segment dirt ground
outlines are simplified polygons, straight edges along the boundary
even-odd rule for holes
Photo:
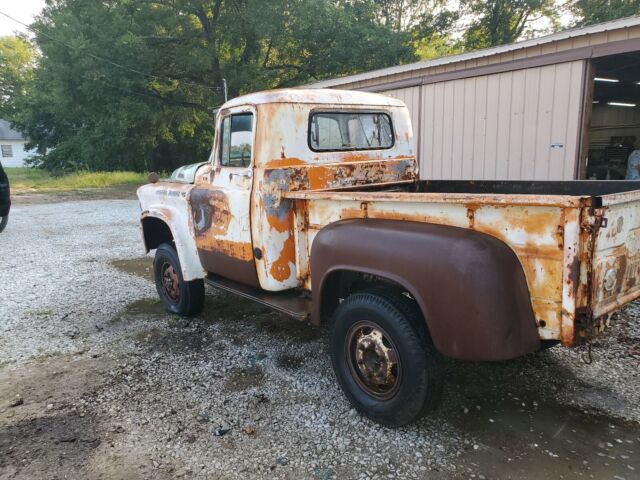
[[[151,257],[143,256],[137,225],[138,203],[124,190],[111,200],[108,195],[33,196],[15,200],[7,230],[0,235],[0,343],[0,479],[127,479],[212,478],[354,479],[375,478],[496,479],[583,478],[629,480],[640,478],[640,305],[633,304],[616,317],[611,328],[593,346],[593,363],[586,364],[587,350],[555,348],[514,361],[488,364],[448,362],[447,385],[440,410],[414,425],[399,429],[385,429],[356,414],[335,383],[328,356],[325,331],[287,319],[231,295],[208,291],[205,312],[192,320],[168,315],[160,307],[151,278]]]

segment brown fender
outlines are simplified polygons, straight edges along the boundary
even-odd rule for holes
[[[502,360],[513,358],[538,350],[540,343],[525,276],[518,258],[508,245],[492,236],[462,228],[414,222],[378,219],[353,219],[336,222],[322,229],[314,239],[311,252],[311,268],[314,306],[313,319],[317,322],[328,312],[322,310],[324,304],[331,303],[339,288],[331,274],[342,271],[360,272],[385,278],[402,286],[413,296],[421,308],[436,348],[443,354],[452,358],[479,361]]]

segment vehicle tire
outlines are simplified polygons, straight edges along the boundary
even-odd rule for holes
[[[8,222],[8,215],[6,215],[1,217],[0,218],[0,232],[2,232],[5,228]]]
[[[204,283],[202,279],[187,281],[183,279],[179,258],[174,247],[165,243],[158,246],[154,259],[153,266],[156,288],[167,312],[188,316],[200,313],[203,308],[205,292]]]
[[[436,407],[441,395],[443,382],[442,359],[434,347],[419,309],[413,300],[397,292],[376,289],[350,295],[339,306],[334,314],[330,335],[330,348],[333,367],[343,391],[356,409],[378,423],[393,427],[409,424]]]

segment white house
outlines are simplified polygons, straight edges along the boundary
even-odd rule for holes
[[[24,148],[27,141],[20,132],[13,130],[10,126],[9,122],[0,119],[0,161],[4,167],[21,167],[25,166],[24,161],[32,155]]]

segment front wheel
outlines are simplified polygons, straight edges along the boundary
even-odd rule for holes
[[[4,216],[0,216],[0,232],[2,232],[5,228],[8,222],[8,214]]]
[[[412,300],[399,293],[363,292],[353,294],[342,302],[335,312],[330,337],[330,345],[333,368],[344,392],[356,409],[376,422],[389,426],[402,426],[414,421],[437,405],[442,389],[443,377],[441,371],[440,358],[432,343],[419,310]]]
[[[156,288],[167,312],[177,314],[189,316],[202,312],[205,292],[203,279],[199,279],[191,281],[185,281],[182,275],[181,267],[178,255],[174,247],[168,244],[161,244],[158,248],[155,255],[153,265]]]

